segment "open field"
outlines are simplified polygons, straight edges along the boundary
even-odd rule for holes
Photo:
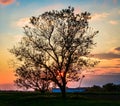
[[[62,99],[60,94],[52,94],[50,93],[43,95],[39,93],[35,92],[0,92],[0,106],[120,106],[120,92],[118,93],[82,93],[76,94],[78,93],[74,94],[67,94],[67,98],[64,100]]]

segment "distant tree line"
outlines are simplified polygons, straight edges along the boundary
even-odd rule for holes
[[[114,91],[119,92],[120,90],[120,84],[108,83],[102,86],[102,87],[97,85],[91,86],[93,87],[88,88],[88,91],[103,91],[112,92],[116,92]]]

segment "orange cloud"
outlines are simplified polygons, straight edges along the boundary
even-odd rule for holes
[[[117,25],[119,23],[116,21],[112,20],[108,22],[113,25]]]
[[[94,57],[101,59],[108,59],[106,60],[115,59],[120,59],[120,47],[117,47],[113,49],[106,53],[107,52],[103,53],[94,54]]]
[[[120,74],[120,68],[108,67],[102,67],[100,68],[95,68],[94,71],[94,75],[114,75],[117,74],[115,75]]]
[[[107,13],[96,13],[92,15],[92,20],[100,20],[104,18],[106,18],[111,14]]]
[[[8,5],[13,3],[14,2],[16,1],[14,0],[0,0],[0,4],[3,5]]]
[[[115,47],[117,48],[113,48],[109,51],[116,54],[120,54],[120,47]]]
[[[109,52],[105,53],[103,53],[95,54],[94,56],[100,59],[100,63],[97,65],[95,69],[93,69],[95,74],[101,75],[104,74],[120,74],[120,47],[114,47],[116,48],[112,48]]]

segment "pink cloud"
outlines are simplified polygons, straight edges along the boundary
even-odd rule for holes
[[[81,9],[78,7],[76,7],[75,10],[75,14],[77,14],[81,13]]]
[[[113,25],[117,25],[119,23],[117,21],[113,20],[109,21],[109,23]]]
[[[117,4],[117,0],[113,0],[113,3],[116,4]]]
[[[34,28],[34,27],[30,22],[30,18],[26,17],[25,18],[21,18],[15,22],[12,23],[15,28],[16,26],[22,28],[26,26],[28,26],[32,28]]]
[[[103,67],[99,68],[95,68],[94,71],[94,75],[107,75],[120,74],[120,68],[112,67]]]
[[[104,0],[103,2],[103,6],[106,6],[108,4],[108,0]],[[118,1],[119,0],[111,0],[111,2],[111,3],[116,5]],[[110,1],[110,0],[109,0],[109,1]]]
[[[13,3],[14,2],[16,1],[14,0],[0,0],[0,4],[3,5],[8,5]]]
[[[18,20],[15,24],[16,24],[16,26],[20,27],[24,27],[24,26],[29,24],[30,21],[28,17],[24,18],[22,18]]]

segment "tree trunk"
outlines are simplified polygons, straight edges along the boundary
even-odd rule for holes
[[[61,80],[63,81],[63,85],[61,86],[62,98],[65,99],[66,97],[66,82],[65,77]]]
[[[62,98],[65,99],[66,97],[66,86],[62,86],[61,93],[62,91]]]

